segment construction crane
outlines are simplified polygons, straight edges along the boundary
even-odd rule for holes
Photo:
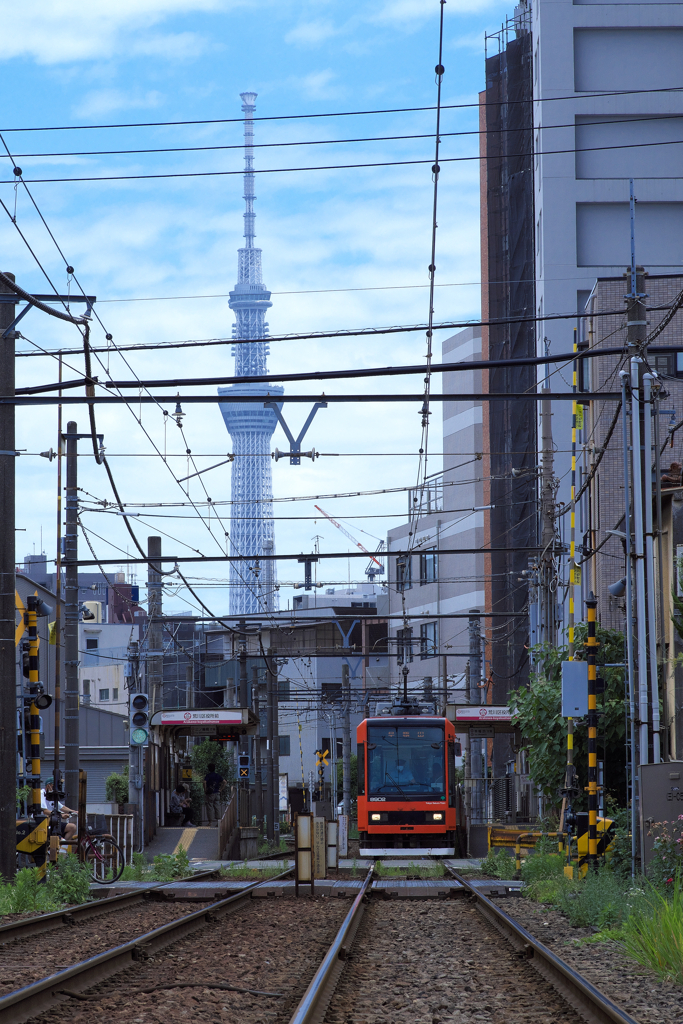
[[[366,567],[365,572],[369,582],[374,583],[376,576],[385,573],[384,565],[375,556],[384,550],[384,540],[380,541],[374,555],[348,531],[337,521],[320,507],[316,505],[314,507],[352,542],[357,547],[362,551],[369,555],[370,561]]]

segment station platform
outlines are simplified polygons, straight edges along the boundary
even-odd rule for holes
[[[210,860],[219,864],[223,862],[218,860],[222,851],[218,850],[219,842],[219,829],[215,827],[201,826],[188,826],[186,827],[160,827],[152,840],[145,849],[145,856],[147,860],[152,861],[156,855],[163,854],[169,855],[176,854],[183,848],[193,862],[199,860]]]

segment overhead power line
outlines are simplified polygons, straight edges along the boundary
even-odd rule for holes
[[[21,178],[29,184],[42,183],[75,183],[105,181],[159,180],[170,179],[218,177],[243,175],[243,170],[214,170],[210,171],[185,171],[157,173],[117,175],[96,175],[61,178]],[[299,173],[317,171],[357,169],[368,169],[384,167],[414,166],[432,164],[433,158],[423,159],[396,160],[356,163],[341,165],[324,165],[270,168],[255,168],[252,173],[262,175],[281,173]],[[656,146],[682,145],[683,139],[639,143],[633,142],[607,146],[573,147],[557,150],[542,150],[534,151],[534,155],[539,156],[562,155],[615,150],[631,150]],[[440,164],[492,160],[498,160],[500,156],[476,153],[476,155],[456,157],[440,157]],[[528,151],[516,154],[509,154],[508,159],[530,156]],[[13,179],[0,184],[15,184]]]
[[[0,405],[7,404],[18,406],[91,404],[112,405],[177,403],[178,395],[146,395],[131,397],[106,395],[84,396],[67,395],[58,396],[37,394],[0,398]],[[455,393],[431,394],[430,399],[437,402],[488,401],[504,401],[515,400],[540,401],[544,398],[558,401],[620,400],[621,396],[619,392],[604,392],[554,393],[550,394],[538,392],[508,393]],[[277,402],[300,403],[309,404],[317,399],[330,403],[402,403],[423,402],[425,395],[412,393],[386,394],[361,394],[331,395],[324,393],[304,395],[277,395]],[[180,399],[185,405],[198,404],[264,403],[268,398],[268,394],[256,395],[181,395]]]
[[[12,153],[12,159],[18,159],[122,155],[145,155],[175,153],[242,151],[244,143],[235,144],[122,149],[116,150],[94,150]],[[435,138],[434,131],[417,134],[382,136],[372,136],[337,139],[314,139],[279,142],[251,143],[251,149],[289,148],[302,146],[335,145],[387,141],[409,141]],[[681,113],[673,114],[645,114],[627,118],[617,117],[602,121],[592,121],[587,124],[588,128],[616,124],[628,124],[643,121],[656,121],[681,118]],[[519,132],[519,128],[489,128],[452,132],[439,132],[440,139],[448,138],[503,134]],[[556,129],[575,128],[575,122],[537,126],[541,132]],[[0,153],[0,159],[9,156]]]
[[[284,334],[268,337],[264,340],[269,344],[286,341],[318,340],[332,338],[377,336],[393,334],[422,332],[428,329],[428,324],[406,325],[376,328],[372,327],[331,331],[321,331],[297,334]],[[478,319],[440,322],[433,325],[433,330],[458,330],[470,327],[498,326],[561,320],[575,320],[585,315],[575,311],[555,314],[532,315],[484,320]],[[248,339],[231,338],[146,344],[116,345],[116,352],[136,350],[150,350],[159,348],[173,349],[256,343]],[[37,352],[17,353],[17,355],[33,356],[49,354],[57,355],[83,354],[81,349],[58,349],[48,350],[42,349]],[[594,317],[611,316],[625,316],[624,308],[613,310],[597,311],[589,315]],[[97,353],[113,354],[112,348],[102,347],[91,347],[90,352]]]
[[[72,131],[132,128],[167,127],[218,124],[243,123],[243,118],[232,118],[201,119],[153,122],[117,123],[90,125],[69,125],[4,128],[0,129],[3,134],[28,132]],[[306,120],[327,118],[432,111],[436,109],[435,105],[417,107],[392,108],[300,114],[260,116],[252,118],[256,122],[293,120]],[[625,96],[658,93],[677,93],[682,91],[682,87],[620,90],[586,93],[581,93],[581,99]],[[442,105],[442,109],[477,109],[481,106],[501,106],[499,101],[484,102],[476,101],[470,103],[450,104]],[[576,101],[576,93],[564,96],[549,97],[543,100],[542,105],[560,101]],[[505,105],[510,106],[520,103],[528,103],[528,100],[507,100]]]
[[[107,381],[104,386],[119,389],[139,388],[201,386],[270,382],[286,382],[316,380],[353,379],[425,374],[425,365],[414,364],[395,367],[379,367],[356,370],[317,371],[286,374],[268,374],[261,377],[255,376],[159,379],[155,380]],[[575,358],[575,353],[562,353],[555,355],[527,358],[431,363],[430,372],[441,373],[541,365],[569,361]],[[37,394],[59,389],[70,389],[90,383],[83,378],[76,380],[16,389],[16,394],[24,395]],[[582,358],[594,358],[618,354],[622,350],[615,348],[593,348],[582,354]]]

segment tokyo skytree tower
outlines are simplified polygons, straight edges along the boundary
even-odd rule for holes
[[[259,402],[232,402],[219,404],[225,423],[231,436],[234,456],[231,471],[231,495],[232,501],[230,554],[251,556],[249,561],[230,562],[230,616],[277,611],[276,568],[273,560],[262,561],[260,556],[275,554],[272,498],[271,441],[277,422],[276,414]],[[262,282],[261,249],[254,246],[255,232],[253,154],[253,118],[257,93],[241,93],[244,116],[245,167],[244,180],[244,247],[238,249],[238,282],[230,294],[229,306],[235,312],[236,322],[233,326],[235,365],[235,376],[261,376],[267,374],[268,326],[265,317],[271,294]],[[220,396],[260,395],[265,402],[284,393],[284,387],[265,383],[243,383],[217,389]]]

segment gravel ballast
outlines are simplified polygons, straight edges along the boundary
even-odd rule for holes
[[[655,974],[623,954],[616,943],[611,941],[577,945],[575,940],[595,934],[590,928],[573,928],[563,914],[552,908],[521,897],[495,901],[505,912],[573,968],[583,975],[597,988],[642,1024],[681,1024],[683,1020],[683,987],[659,980]]]
[[[254,900],[201,929],[84,993],[87,999],[72,999],[33,1019],[34,1024],[172,1024],[176,1022],[209,1022],[213,1024],[284,1024],[292,1014],[349,909],[351,901],[343,898],[281,898],[274,900]],[[222,990],[218,985],[230,985],[255,991],[251,993]],[[184,982],[191,983],[186,987],[172,987]]]
[[[576,1014],[513,948],[465,900],[423,902],[403,900],[371,903],[365,912],[353,950],[324,1020],[329,1024],[472,1024],[580,1024]]]

